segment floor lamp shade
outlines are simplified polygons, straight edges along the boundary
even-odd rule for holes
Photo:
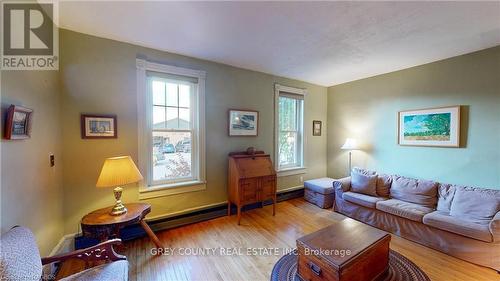
[[[352,138],[347,138],[341,149],[345,150],[349,150],[348,167],[348,174],[352,173],[351,172],[351,160],[352,150],[358,150],[359,148],[357,140]]]
[[[348,150],[355,150],[359,149],[357,140],[352,138],[347,138],[345,142],[341,148],[341,149]]]
[[[127,212],[127,210],[121,201],[121,197],[123,189],[121,186],[141,181],[143,177],[130,156],[122,156],[120,157],[115,157],[106,159],[103,166],[96,185],[98,187],[114,187],[113,191],[116,202],[110,213],[112,215],[121,215]]]

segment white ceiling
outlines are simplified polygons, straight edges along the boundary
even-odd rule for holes
[[[494,46],[500,45],[500,2],[294,2],[82,2],[60,2],[60,27],[101,37],[113,39],[244,68],[329,86],[406,68]]]

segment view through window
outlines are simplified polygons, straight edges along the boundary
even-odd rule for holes
[[[193,113],[193,104],[194,84],[187,82],[153,77],[151,78],[152,104],[152,167],[152,181],[157,184],[161,183],[176,182],[194,179],[193,164],[194,158],[193,149],[194,123],[192,119]]]
[[[278,104],[279,117],[278,142],[279,169],[284,169],[298,167],[302,167],[302,113],[303,101],[302,96],[283,94],[280,93]]]

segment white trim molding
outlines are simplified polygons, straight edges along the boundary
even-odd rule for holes
[[[277,192],[278,194],[283,193],[289,192],[292,191],[299,190],[304,188],[304,185],[297,185],[299,186],[295,186],[282,189],[278,189]]]
[[[306,157],[305,153],[307,145],[307,135],[304,131],[306,97],[308,93],[306,89],[292,87],[283,85],[277,83],[275,84],[274,105],[274,154],[275,168],[278,173],[278,176],[286,176],[290,175],[303,174],[307,172],[306,167]],[[291,167],[284,169],[280,169],[279,162],[279,98],[281,92],[297,95],[303,96],[301,115],[301,124],[299,124],[300,128],[299,129],[301,133],[301,144],[302,144],[300,153],[301,159],[301,163],[297,166]]]
[[[63,236],[52,250],[49,255],[50,256],[58,255],[63,253],[67,253],[73,251],[74,251],[74,238],[79,234],[77,233],[70,233],[72,234],[67,234]]]
[[[307,173],[307,168],[305,167],[293,167],[295,168],[282,169],[278,171],[277,172],[277,176],[280,177],[290,176],[294,175],[305,174]]]
[[[152,62],[145,59],[138,59],[136,61],[137,90],[138,138],[138,162],[140,171],[145,175],[145,179],[139,184],[139,199],[143,199],[152,198],[202,190],[206,189],[206,167],[205,163],[206,159],[205,142],[205,88],[206,72],[201,70],[197,70]],[[152,115],[148,106],[152,103],[150,95],[148,94],[147,71],[150,71],[196,78],[198,82],[194,95],[197,97],[194,99],[196,109],[194,113],[196,120],[194,129],[195,133],[193,147],[195,154],[194,161],[198,162],[196,173],[196,177],[193,181],[165,184],[154,186],[150,186],[151,179],[149,149],[152,141],[151,132]]]
[[[190,181],[186,182],[182,182],[178,183],[161,185],[149,187],[139,187],[139,200],[143,200],[161,197],[179,194],[198,191],[205,190],[206,188],[206,181]]]

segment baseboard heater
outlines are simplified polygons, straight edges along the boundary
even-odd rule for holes
[[[148,221],[149,226],[151,227],[154,232],[178,227],[190,224],[225,216],[227,215],[227,205],[222,205],[202,210],[171,217]],[[120,237],[123,241],[127,241],[147,236],[140,224],[135,225],[127,226],[120,231]],[[80,249],[92,246],[101,242],[97,239],[89,238],[80,234],[75,237],[75,249]],[[297,190],[282,192],[277,194],[277,201],[279,202],[289,200],[294,198],[303,197],[304,193],[304,189],[302,188]],[[243,207],[242,210],[245,211],[262,207],[260,203],[255,203]],[[231,209],[232,214],[236,214],[236,208],[234,205]],[[272,204],[272,201],[265,201],[262,205],[268,205]]]

